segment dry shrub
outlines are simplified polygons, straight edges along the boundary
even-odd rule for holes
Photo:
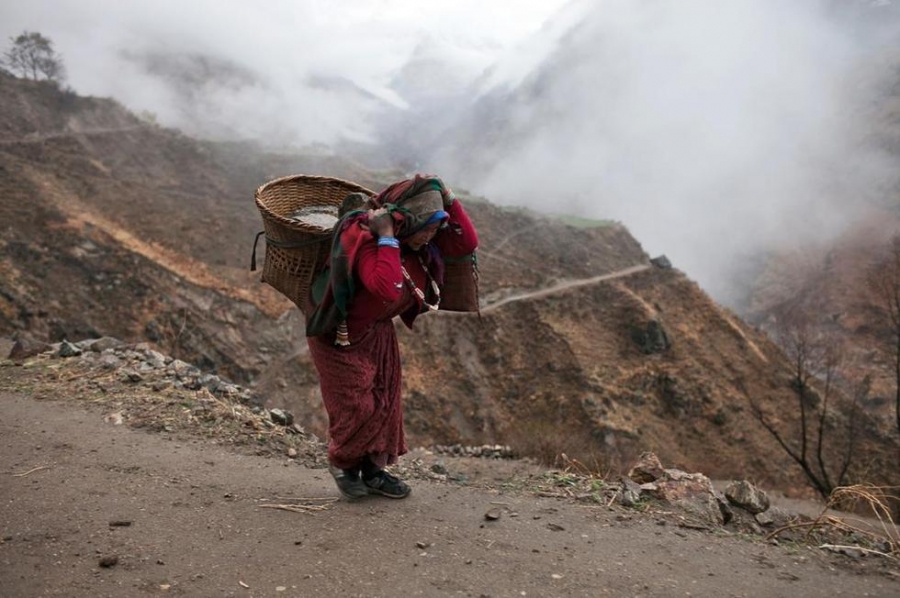
[[[806,540],[817,530],[824,532],[833,532],[843,538],[849,537],[864,540],[874,548],[866,546],[837,544],[824,544],[819,547],[837,551],[857,550],[863,553],[877,555],[900,563],[900,528],[891,513],[892,506],[900,502],[900,486],[879,486],[864,484],[839,487],[834,490],[819,516],[811,521],[795,522],[774,530],[766,538],[770,539],[785,531],[807,527]],[[827,515],[828,510],[837,508],[856,511],[868,510],[876,518],[877,523],[853,517],[838,517]]]
[[[837,488],[833,492],[820,518],[827,509],[839,507],[846,510],[858,511],[862,509],[870,511],[878,521],[878,526],[873,526],[867,522],[850,518],[840,519],[840,526],[870,539],[884,546],[884,551],[866,549],[865,552],[871,552],[900,561],[900,528],[892,515],[892,506],[900,503],[900,486],[878,486],[861,484]]]
[[[542,464],[549,467],[561,467],[560,456],[564,454],[580,454],[584,448],[584,441],[577,441],[565,426],[540,418],[530,418],[525,420],[520,420],[509,432],[507,436],[507,442],[513,449],[515,454],[533,458]]]
[[[607,475],[612,468],[613,456],[597,441],[593,438],[589,432],[556,422],[539,419],[530,419],[519,423],[506,434],[506,441],[513,449],[516,455],[533,458],[543,465],[550,468],[567,469],[576,467],[582,475]]]
[[[570,457],[567,454],[563,453],[559,455],[558,461],[563,464],[563,471],[577,475],[592,480],[604,480],[609,478],[610,474],[610,469],[602,470],[600,461],[594,456],[591,461],[585,463],[576,458]]]

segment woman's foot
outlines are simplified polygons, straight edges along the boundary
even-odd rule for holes
[[[328,469],[334,479],[339,491],[345,498],[353,500],[368,495],[369,491],[367,485],[363,483],[358,470],[346,470],[338,468],[333,465],[329,465]]]
[[[396,477],[382,470],[378,470],[362,480],[369,493],[374,494],[379,494],[387,497],[399,499],[406,498],[411,492],[411,487]]]

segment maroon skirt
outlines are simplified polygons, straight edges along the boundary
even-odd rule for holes
[[[403,423],[401,392],[401,368],[398,342],[393,322],[388,319],[374,323],[361,338],[354,338],[350,346],[342,347],[333,344],[333,336],[308,337],[309,349],[320,378],[320,386],[329,421],[328,457],[331,464],[343,469],[349,469],[358,465],[363,458],[367,457],[380,467],[396,462],[397,457],[407,452]]]

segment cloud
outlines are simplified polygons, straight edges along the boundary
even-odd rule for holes
[[[114,97],[133,110],[154,112],[160,122],[199,136],[259,138],[284,146],[366,139],[411,163],[443,174],[448,180],[502,202],[622,220],[652,254],[664,252],[720,300],[731,301],[740,261],[771,248],[839,234],[866,202],[896,190],[895,157],[873,145],[872,104],[895,65],[896,2],[855,0],[562,0],[496,3],[471,0],[395,1],[310,0],[305,2],[34,0],[0,5],[0,36],[6,38],[28,28],[50,36],[65,60],[71,84],[80,93]]]
[[[883,33],[867,13],[835,7],[835,3],[812,0],[650,1],[608,0],[591,3],[589,13],[548,48],[539,64],[522,77],[522,70],[500,63],[490,79],[492,86],[458,125],[460,134],[434,161],[468,187],[494,200],[623,221],[651,253],[664,252],[722,301],[732,301],[741,261],[767,250],[838,234],[867,202],[880,198],[896,181],[895,159],[868,143],[874,125],[869,107],[885,74],[885,49],[876,39]]]
[[[0,6],[0,33],[5,39],[25,29],[40,31],[52,38],[67,64],[70,82],[79,93],[114,97],[133,110],[154,112],[161,123],[198,135],[218,137],[263,137],[275,142],[301,145],[316,142],[331,143],[343,137],[371,138],[373,117],[383,108],[406,108],[406,101],[391,88],[391,79],[423,40],[438,39],[447,56],[467,54],[458,66],[473,75],[484,69],[507,44],[534,29],[561,1],[520,3],[518,7],[501,7],[469,0],[441,0],[425,3],[397,0],[356,1],[346,0],[271,1],[258,3],[217,0],[120,2],[115,0],[33,0]],[[235,72],[247,73],[242,80],[232,76]]]

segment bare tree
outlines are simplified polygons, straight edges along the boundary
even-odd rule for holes
[[[893,360],[895,388],[895,412],[897,429],[900,434],[900,234],[895,234],[890,241],[887,254],[882,260],[871,268],[868,279],[868,285],[874,293],[879,304],[887,312],[890,334],[890,344]]]
[[[12,46],[4,55],[4,64],[15,73],[22,77],[37,81],[43,79],[59,83],[65,79],[65,71],[62,58],[54,51],[52,41],[38,32],[24,31],[19,35],[10,39]]]
[[[789,430],[777,424],[771,414],[767,413],[757,401],[751,400],[750,405],[754,415],[788,455],[800,466],[810,484],[826,500],[834,489],[846,483],[858,433],[856,426],[859,405],[868,394],[869,382],[868,378],[850,388],[850,404],[846,414],[846,428],[843,441],[835,435],[829,436],[833,429],[829,424],[834,417],[833,403],[840,395],[838,385],[842,351],[833,340],[815,332],[807,319],[800,316],[784,318],[779,327],[779,339],[792,363],[791,386],[796,396],[800,430]]]

